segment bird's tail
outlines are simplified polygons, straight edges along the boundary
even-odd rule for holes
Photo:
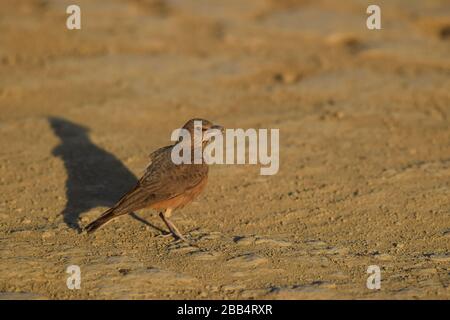
[[[118,216],[115,211],[116,207],[113,207],[104,212],[101,216],[89,224],[85,227],[85,231],[88,233],[92,233],[93,232],[108,222],[112,219]]]

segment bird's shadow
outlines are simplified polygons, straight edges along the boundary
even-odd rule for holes
[[[88,134],[89,129],[66,119],[55,117],[49,117],[48,120],[52,129],[61,142],[52,150],[53,155],[62,159],[67,172],[66,189],[66,204],[61,213],[66,224],[80,232],[79,218],[81,214],[99,206],[109,207],[115,204],[121,196],[131,189],[137,183],[137,178],[119,159],[109,152],[99,147],[92,142]],[[132,217],[142,222],[140,218],[133,213]]]

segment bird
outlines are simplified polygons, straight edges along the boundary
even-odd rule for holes
[[[116,204],[107,210],[96,219],[85,227],[85,231],[90,234],[113,219],[127,214],[131,214],[140,209],[150,208],[160,211],[159,216],[170,231],[166,235],[171,235],[177,240],[179,239],[188,242],[184,236],[170,219],[174,211],[185,206],[194,200],[205,188],[208,177],[208,164],[204,162],[190,161],[190,163],[175,163],[172,159],[172,152],[175,147],[179,148],[189,144],[192,161],[196,148],[203,148],[212,141],[212,137],[223,133],[224,128],[207,120],[199,118],[194,118],[186,122],[182,128],[184,132],[188,132],[191,138],[187,140],[180,135],[178,139],[174,144],[160,148],[150,154],[150,162],[142,176],[133,188],[120,198]],[[195,139],[195,134],[202,139]]]

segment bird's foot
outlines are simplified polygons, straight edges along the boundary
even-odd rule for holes
[[[168,232],[167,232],[154,236],[157,238],[161,238],[165,239],[173,236],[172,233]]]
[[[169,232],[165,233],[162,233],[154,237],[159,238],[166,239],[170,237],[172,237],[174,241],[178,241],[186,243],[190,245],[192,245],[192,243],[182,235],[181,234],[171,233],[173,232]]]
[[[188,245],[189,246],[194,247],[198,247],[198,246],[189,240],[181,234],[179,233],[172,233],[173,236],[176,243],[177,242],[184,243]]]

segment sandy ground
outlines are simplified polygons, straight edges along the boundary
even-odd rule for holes
[[[82,31],[67,31],[65,8],[73,1],[2,1],[0,19],[0,298],[42,299],[225,298],[251,299],[380,298],[450,298],[450,4],[446,1],[376,1],[382,7],[382,31],[368,31],[365,25],[367,1],[224,0],[120,1],[77,1],[82,10]],[[170,143],[170,133],[192,117],[203,117],[231,128],[280,128],[280,172],[275,176],[261,176],[257,165],[218,165],[211,168],[208,189],[199,199],[175,215],[174,221],[201,249],[156,236],[163,224],[152,210],[137,212],[135,217],[123,216],[91,236],[76,232],[119,198],[145,169],[150,151]],[[378,265],[382,271],[381,291],[366,289],[367,266]],[[81,290],[69,290],[66,285],[67,265],[81,266]]]

